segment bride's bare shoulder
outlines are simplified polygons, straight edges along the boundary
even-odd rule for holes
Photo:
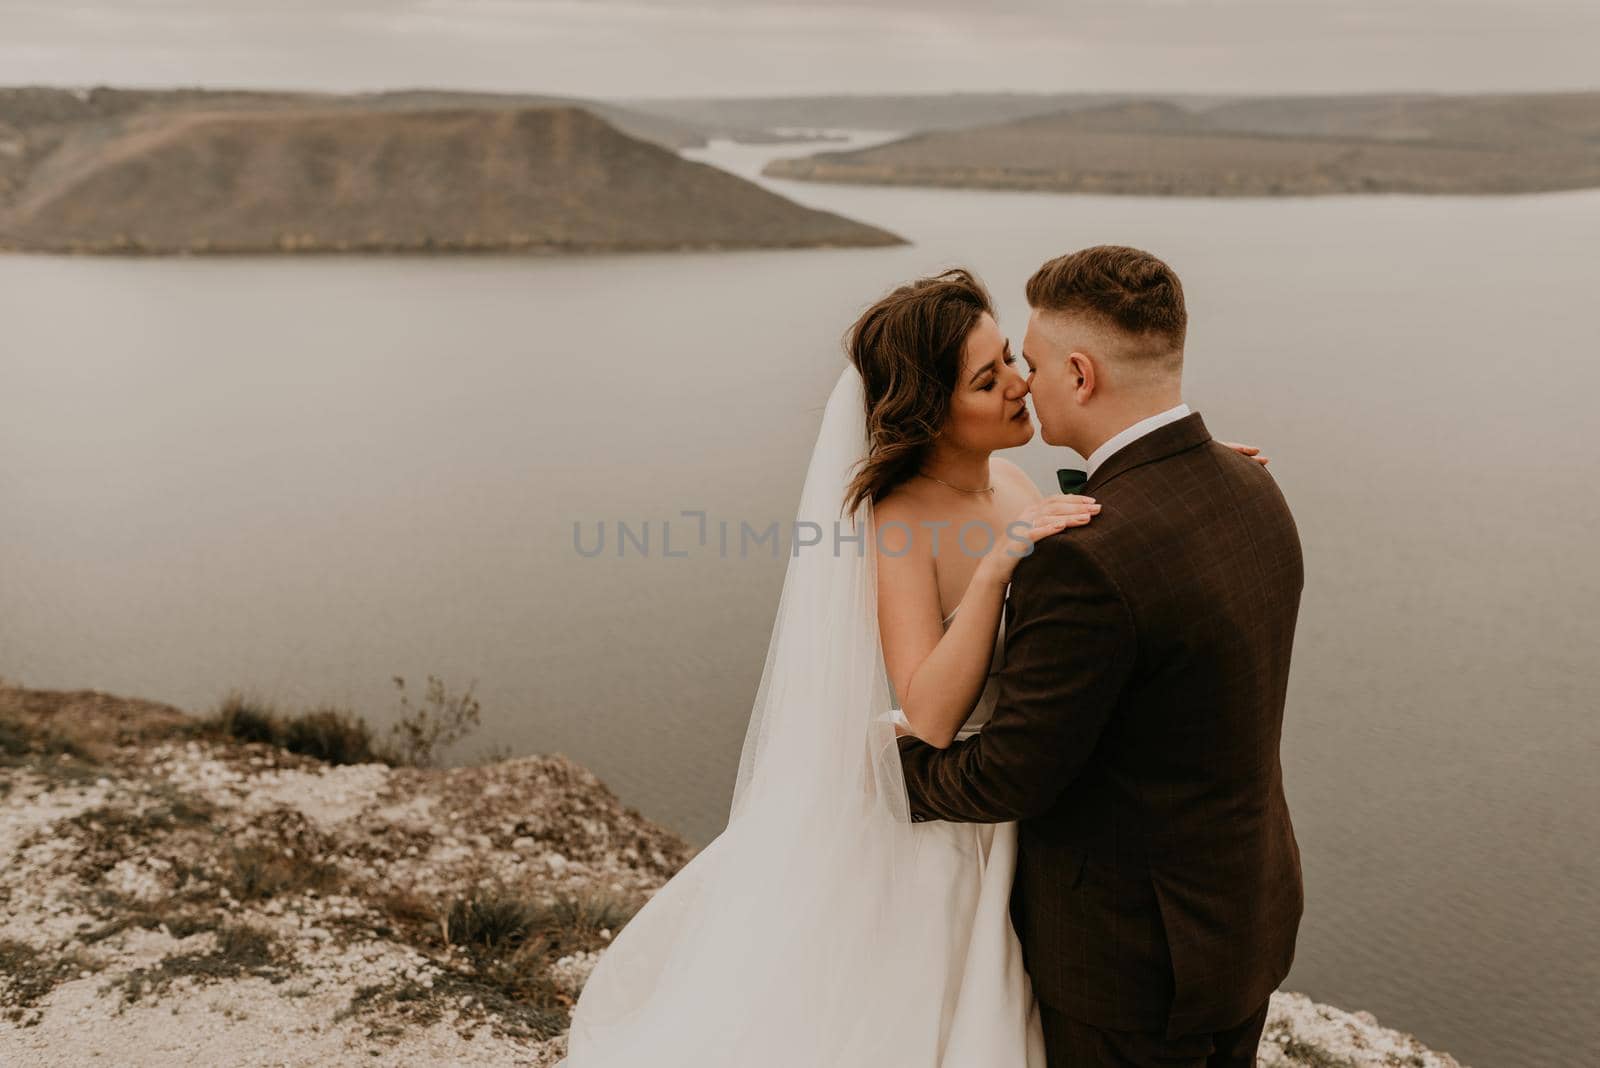
[[[935,555],[927,521],[938,515],[920,489],[901,485],[874,504],[873,515],[880,630],[884,638],[886,655],[892,660],[891,671],[904,666],[902,658],[906,647],[900,638],[907,633],[926,633],[929,620],[938,621],[941,615]],[[937,633],[933,633],[931,641],[937,642]],[[912,662],[920,662],[920,654]]]
[[[902,483],[873,505],[873,519],[879,533],[878,539],[880,550],[895,556],[917,556],[927,543],[923,522],[935,514],[936,510],[925,489],[913,483]]]
[[[873,510],[876,517],[882,519],[905,519],[917,516],[923,511],[922,494],[915,488],[907,484],[903,483],[892,489],[883,497],[874,503]]]

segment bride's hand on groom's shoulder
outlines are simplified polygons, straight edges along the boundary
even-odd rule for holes
[[[1093,497],[1075,494],[1057,494],[1045,497],[1024,509],[1007,525],[981,563],[980,568],[988,578],[1001,584],[1008,583],[1018,561],[1032,552],[1033,545],[1043,538],[1068,528],[1087,525],[1102,508]]]
[[[1258,447],[1238,443],[1226,442],[1218,442],[1226,447],[1238,452],[1242,455],[1252,459],[1262,466],[1267,466],[1270,461],[1268,457],[1260,452]]]

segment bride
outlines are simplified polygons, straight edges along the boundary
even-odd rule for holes
[[[1082,495],[1043,496],[1016,466],[991,454],[1031,440],[1027,377],[997,325],[989,296],[973,274],[957,269],[898,288],[862,313],[848,335],[849,363],[830,394],[802,492],[790,562],[742,756],[728,825],[642,908],[603,955],[574,1008],[566,1068],[780,1068],[1045,1068],[1037,1010],[1007,909],[1016,855],[1016,825],[911,822],[895,737],[907,732],[940,747],[980,729],[995,704],[1005,591],[1013,568],[1039,538],[1091,521],[1099,506]]]

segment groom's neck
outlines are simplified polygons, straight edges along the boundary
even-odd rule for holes
[[[1091,431],[1085,437],[1077,451],[1086,458],[1107,441],[1129,427],[1178,405],[1182,402],[1181,389],[1174,390],[1133,398],[1108,411],[1094,423]]]

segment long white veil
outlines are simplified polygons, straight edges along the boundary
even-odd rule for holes
[[[796,516],[799,546],[792,549],[761,683],[754,703],[727,828],[646,904],[603,955],[579,998],[570,1033],[569,1068],[755,1065],[804,1067],[901,1064],[910,1042],[939,1040],[929,1029],[947,995],[914,947],[934,946],[951,921],[944,889],[914,885],[917,850],[940,825],[910,823],[877,627],[874,546],[870,503],[851,516],[840,515],[846,489],[866,447],[864,388],[857,370],[847,365],[828,400]]]
[[[909,821],[904,781],[889,712],[891,699],[881,654],[876,607],[876,560],[871,501],[864,501],[852,516],[844,513],[845,492],[867,450],[865,388],[857,370],[847,363],[829,397],[806,476],[795,521],[791,553],[765,665],[746,735],[729,819],[736,819],[748,807],[777,798],[854,794],[871,803],[880,815]],[[854,783],[833,775],[860,777]]]

